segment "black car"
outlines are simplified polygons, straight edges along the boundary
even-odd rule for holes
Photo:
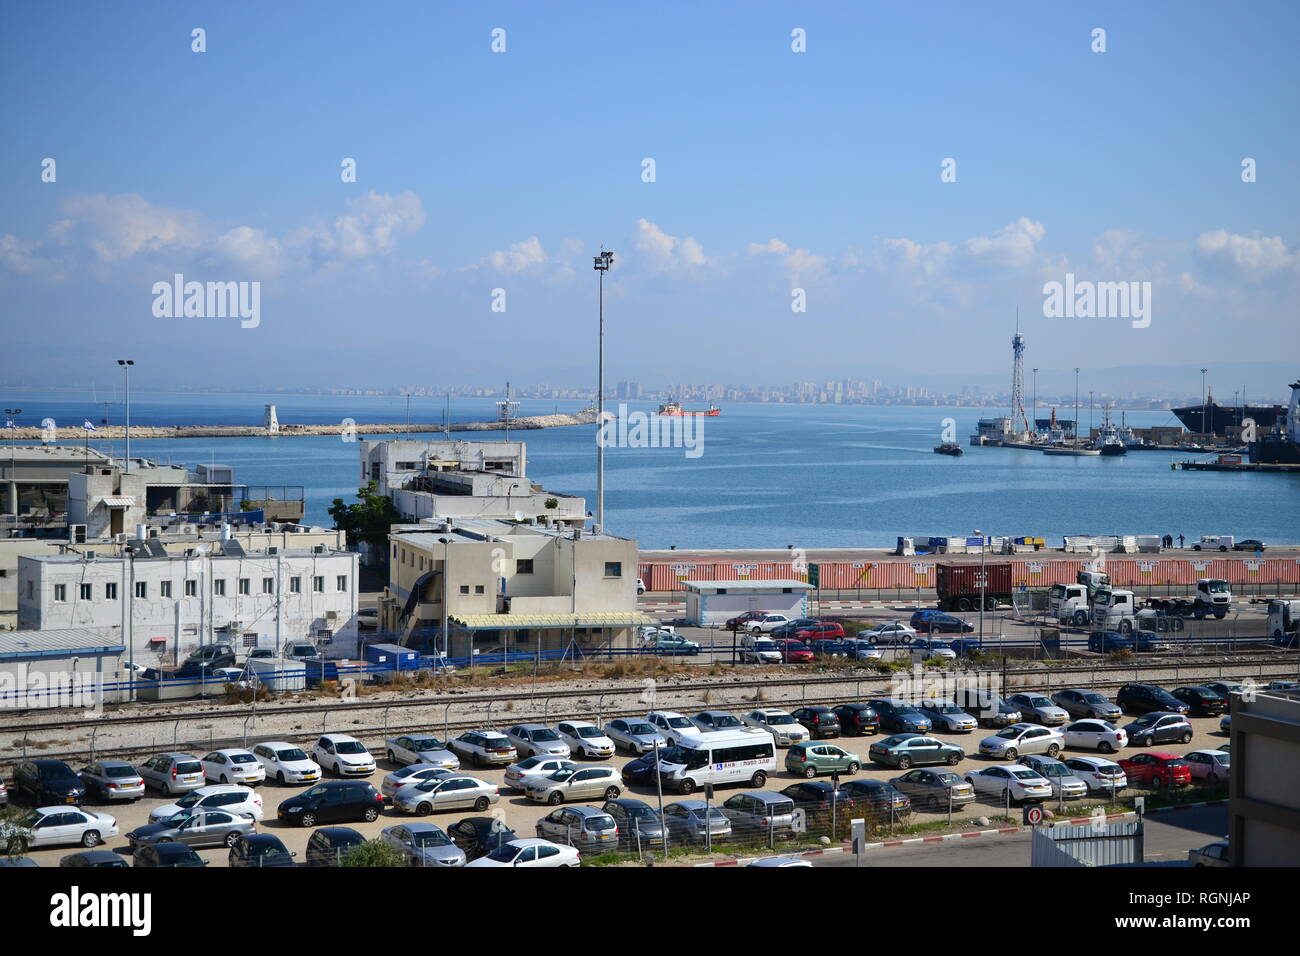
[[[455,845],[465,853],[467,862],[474,860],[491,852],[503,844],[519,839],[519,835],[502,821],[494,817],[467,817],[445,829]]]
[[[803,810],[809,818],[815,818],[829,822],[833,800],[835,805],[835,812],[838,816],[855,809],[857,802],[856,795],[842,786],[837,789],[828,781],[806,781],[788,786],[780,792],[794,802],[795,808]]]
[[[658,758],[653,750],[640,756],[624,765],[621,771],[622,780],[626,784],[637,784],[653,786],[656,779],[656,770]],[[660,756],[668,749],[662,746],[659,751]]]
[[[305,866],[335,866],[344,852],[351,847],[365,843],[366,837],[352,828],[331,826],[318,828],[309,839],[306,850]]]
[[[1193,728],[1185,716],[1178,713],[1152,712],[1132,721],[1122,729],[1127,733],[1129,746],[1148,747],[1157,744],[1174,742],[1189,743],[1193,736]]]
[[[954,691],[954,699],[957,704],[977,719],[978,724],[983,727],[1000,728],[1023,721],[1020,709],[988,691],[959,687]]]
[[[830,707],[817,705],[797,709],[791,712],[796,721],[808,729],[813,739],[839,737],[841,733],[841,725],[838,717]]]
[[[910,814],[912,810],[910,798],[888,782],[877,780],[858,779],[845,782],[840,788],[851,795],[859,811],[868,811],[879,820],[892,822]]]
[[[124,857],[111,850],[86,850],[62,857],[59,864],[60,867],[126,867],[130,865]]]
[[[663,845],[663,829],[660,818],[649,804],[637,799],[624,797],[607,801],[599,808],[613,818],[618,827],[620,847],[633,850]]]
[[[193,848],[184,843],[167,843],[149,844],[138,847],[133,854],[133,867],[199,867],[206,866],[208,861],[201,858]]]
[[[915,611],[909,622],[911,627],[919,634],[944,633],[970,633],[975,631],[975,625],[943,611],[925,609]]]
[[[378,818],[384,805],[384,798],[368,781],[338,780],[319,783],[305,791],[280,803],[277,812],[278,821],[312,828],[321,823],[361,821],[372,822]]]
[[[879,729],[897,733],[929,733],[932,726],[930,719],[914,706],[905,701],[891,698],[871,699],[869,703],[879,716]]]
[[[1240,551],[1257,551],[1262,552],[1267,549],[1265,543],[1258,539],[1247,538],[1237,541],[1233,546],[1233,550]]]
[[[28,795],[36,807],[59,805],[79,805],[85,794],[85,784],[70,766],[61,760],[46,758],[21,761],[17,766],[14,777],[15,789]]]
[[[769,636],[773,639],[782,638],[795,638],[798,631],[819,623],[818,619],[801,618],[788,622],[777,627],[772,630]]]
[[[1156,712],[1167,712],[1187,714],[1190,708],[1186,704],[1156,685],[1146,684],[1131,684],[1122,686],[1116,695],[1115,701],[1125,712],[1137,714]]]
[[[289,852],[281,840],[272,834],[258,833],[241,836],[229,849],[228,862],[229,867],[294,867],[293,857],[297,855]]]
[[[878,733],[880,728],[880,717],[870,705],[861,703],[848,703],[836,706],[832,709],[840,723],[845,734],[858,736],[868,734],[874,735]]]
[[[1178,687],[1171,692],[1172,696],[1189,706],[1189,714],[1199,716],[1218,716],[1228,711],[1229,703],[1226,697],[1212,689],[1201,685]]]

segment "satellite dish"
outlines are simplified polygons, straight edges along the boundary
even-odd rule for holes
[[[523,512],[517,509],[514,513],[514,517],[516,521],[520,521],[524,520],[525,516]]]

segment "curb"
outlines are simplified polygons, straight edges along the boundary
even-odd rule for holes
[[[1165,812],[1188,810],[1207,807],[1227,805],[1230,801],[1225,799],[1223,800],[1207,801],[1203,802],[1156,808],[1145,811],[1146,815],[1150,815]]]

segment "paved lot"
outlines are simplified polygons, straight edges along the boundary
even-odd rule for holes
[[[468,771],[502,786],[500,806],[506,822],[522,836],[533,836],[536,821],[552,808],[530,802],[520,793],[504,786],[504,768]],[[284,827],[275,818],[277,804],[302,788],[267,783],[258,788],[264,801],[265,818],[258,831],[277,834],[302,860],[310,831]],[[151,794],[137,803],[106,806],[88,804],[86,808],[115,815],[122,834],[146,822],[150,810],[171,800]],[[1196,734],[1191,744],[1160,747],[1180,753],[1199,748],[1216,749],[1228,739],[1218,732],[1219,718],[1192,718]],[[385,827],[413,819],[390,808],[372,825],[359,822],[346,824],[372,837]],[[968,754],[977,750],[979,740],[994,731],[982,729],[967,735],[947,734],[936,735],[963,748]],[[31,855],[43,866],[57,866],[61,857],[80,848],[73,846],[36,849]],[[1000,812],[1001,807],[977,803],[954,815],[957,821]],[[874,737],[850,737],[839,740],[843,748],[864,756]],[[857,777],[886,780],[898,775],[899,771],[866,764]],[[423,819],[444,826],[475,813],[467,810],[442,812]],[[766,789],[779,790],[800,779],[782,768],[770,778]],[[222,847],[197,851],[214,866],[226,866],[228,852]],[[637,787],[625,793],[655,804],[654,788]],[[977,757],[964,760],[955,769],[960,773],[989,763]],[[380,759],[380,768],[371,779],[377,788],[384,774],[393,768]],[[107,848],[125,852],[126,840],[123,835],[108,841]],[[913,822],[942,819],[944,815],[918,812]],[[744,788],[718,790],[719,800]],[[370,738],[365,742],[377,750],[383,741]],[[630,759],[621,755],[610,763],[620,766]],[[665,794],[665,803],[679,798],[674,794]],[[784,760],[784,750],[778,750],[778,764]]]

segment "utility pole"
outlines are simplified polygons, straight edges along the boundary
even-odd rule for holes
[[[124,360],[120,359],[116,362],[123,368],[125,380],[125,471],[130,472],[130,406],[129,375],[130,369],[135,363],[131,359]]]
[[[598,274],[599,346],[597,404],[598,415],[597,428],[597,507],[595,531],[600,532],[604,530],[604,449],[601,433],[604,423],[604,351],[603,338],[604,330],[603,307],[603,277],[611,266],[614,256],[612,252],[604,250],[603,245],[600,254],[594,257],[594,267]]]

